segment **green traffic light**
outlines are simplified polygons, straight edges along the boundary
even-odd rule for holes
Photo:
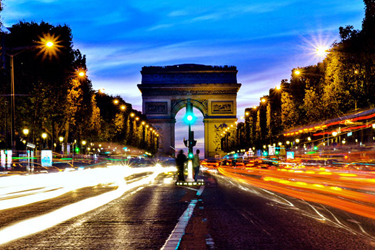
[[[314,150],[318,150],[318,147],[316,146],[314,146]]]
[[[76,154],[77,152],[78,154],[80,150],[77,146],[75,149]]]
[[[188,124],[193,124],[195,122],[196,118],[194,114],[192,113],[186,113],[184,117],[184,122]]]
[[[192,159],[194,155],[192,154],[194,153],[189,153],[188,156],[191,160]]]

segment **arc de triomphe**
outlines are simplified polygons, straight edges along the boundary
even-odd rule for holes
[[[205,158],[213,158],[217,155],[223,155],[221,148],[221,133],[223,129],[237,120],[236,100],[238,91],[241,86],[237,81],[237,68],[234,66],[213,66],[193,64],[180,64],[182,65],[164,66],[157,66],[143,67],[141,72],[142,76],[142,83],[137,85],[142,93],[143,103],[143,112],[147,117],[148,121],[157,129],[160,135],[159,146],[159,153],[162,155],[174,155],[175,139],[175,125],[176,121],[175,117],[178,111],[186,107],[187,100],[190,99],[193,106],[202,112],[204,118],[205,150],[204,154]]]

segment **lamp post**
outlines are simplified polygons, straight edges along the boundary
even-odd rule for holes
[[[47,148],[46,147],[46,143],[47,133],[42,133],[43,143],[43,149]]]
[[[82,150],[84,153],[85,155],[86,151],[86,144],[87,142],[84,140],[81,142],[82,146]],[[85,150],[83,150],[84,148]]]
[[[26,128],[24,129],[23,130],[23,134],[24,134],[26,138],[26,143],[28,139],[29,130],[30,129]],[[27,152],[27,147],[25,144],[25,146]]]
[[[27,145],[29,130],[28,128],[24,128],[23,131],[24,136],[25,134],[26,140],[24,140],[25,144],[25,148],[27,157],[27,170],[29,171],[31,170],[30,165],[30,152],[32,151],[28,150],[27,149],[28,145]]]
[[[42,40],[38,42],[41,45],[34,45],[11,48],[11,51],[18,51],[14,53],[9,53],[7,48],[6,50],[5,48],[6,53],[4,53],[10,57],[11,84],[11,111],[12,109],[11,116],[11,144],[12,152],[14,152],[15,148],[15,103],[14,70],[14,57],[19,54],[26,50],[32,49],[35,48],[41,48],[41,52],[49,54],[55,54],[51,50],[47,50],[51,48],[54,49],[56,40],[53,36],[49,36],[40,39]]]
[[[64,153],[63,146],[63,142],[64,138],[65,137],[61,136],[59,138],[61,150],[60,151],[62,152],[62,156]]]

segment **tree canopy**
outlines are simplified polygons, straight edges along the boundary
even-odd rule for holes
[[[15,128],[17,139],[22,137],[21,130],[26,127],[30,130],[30,140],[37,143],[42,132],[46,132],[51,140],[51,144],[63,135],[65,144],[71,142],[85,140],[105,142],[109,141],[138,147],[147,148],[151,152],[156,152],[155,143],[144,143],[151,135],[151,130],[147,130],[139,123],[147,119],[142,114],[132,109],[131,104],[126,103],[120,96],[113,97],[102,93],[96,93],[93,89],[91,81],[86,74],[79,76],[78,71],[87,72],[86,57],[77,49],[73,49],[73,39],[71,29],[66,25],[54,26],[45,22],[38,23],[32,22],[21,22],[12,26],[9,33],[4,34],[5,38],[5,48],[8,54],[13,55],[14,60],[14,84],[16,97],[15,114]],[[0,89],[1,96],[3,100],[0,104],[0,117],[4,117],[5,124],[0,124],[0,129],[6,137],[9,132],[10,102],[11,84],[3,84]],[[1,71],[0,81],[10,83],[11,74],[9,69],[11,61],[7,60],[5,69]],[[47,49],[43,43],[52,39],[54,45],[52,50]],[[136,114],[139,120],[136,124],[130,116],[131,112]],[[124,110],[119,109],[120,104],[126,106]],[[115,98],[119,104],[114,104]]]

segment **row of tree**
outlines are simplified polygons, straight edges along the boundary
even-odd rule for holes
[[[292,69],[291,80],[282,79],[280,89],[270,89],[268,95],[261,98],[260,104],[256,108],[250,107],[245,110],[245,123],[237,126],[237,131],[225,135],[230,138],[225,151],[230,151],[252,147],[260,148],[273,142],[283,141],[283,131],[341,116],[361,110],[374,108],[375,104],[375,0],[364,0],[365,6],[365,17],[362,24],[362,31],[354,30],[353,26],[339,27],[341,41],[334,43],[328,51],[325,59],[316,65]],[[228,138],[223,138],[223,141],[228,141]]]
[[[154,154],[157,150],[157,133],[147,122],[145,117],[138,111],[132,109],[132,105],[126,102],[119,96],[111,96],[93,90],[92,84],[86,75],[78,75],[78,72],[87,72],[86,59],[78,49],[73,49],[72,34],[71,29],[67,26],[53,26],[47,23],[21,22],[12,26],[7,33],[2,33],[4,40],[3,52],[9,55],[14,55],[14,73],[15,111],[14,124],[15,138],[18,143],[23,136],[22,130],[27,127],[30,132],[28,139],[37,143],[42,133],[47,133],[52,142],[58,142],[58,137],[63,137],[65,144],[76,141],[101,142],[116,142],[120,144],[145,149]],[[0,71],[0,121],[0,147],[10,147],[11,119],[11,74],[9,57],[6,57],[5,68]],[[52,49],[48,50],[40,45],[40,41],[48,39],[55,41]],[[22,147],[21,142],[17,147]]]

